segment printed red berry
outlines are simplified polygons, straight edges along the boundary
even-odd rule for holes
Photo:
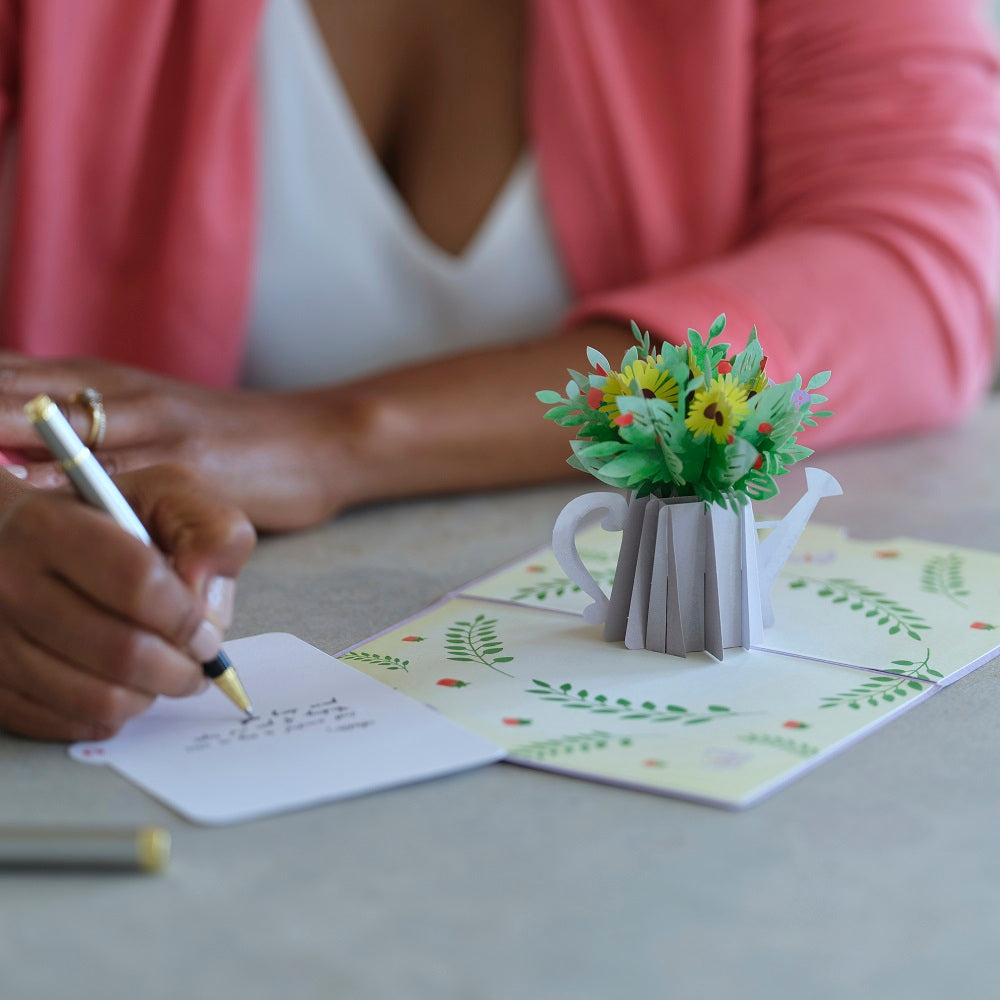
[[[532,721],[528,719],[513,717],[506,717],[501,720],[504,725],[511,726],[518,726],[529,725]]]
[[[416,635],[408,635],[410,636],[403,637],[401,641],[410,642],[417,642],[424,641],[424,637]]]
[[[970,627],[975,629],[984,630],[993,630],[997,627],[991,624],[980,621],[975,622],[971,623]]]
[[[442,678],[436,682],[438,686],[461,688],[461,687],[468,686],[468,683],[454,678]]]

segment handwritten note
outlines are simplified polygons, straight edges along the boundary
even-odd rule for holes
[[[70,751],[76,759],[101,760],[187,818],[203,824],[226,824],[429,778],[495,761],[505,754],[498,746],[474,735],[424,705],[389,688],[290,635],[273,633],[233,641],[225,644],[258,711],[254,719],[242,719],[215,688],[194,699],[160,699],[147,713],[131,721],[115,738],[96,744],[76,744]]]
[[[268,715],[242,719],[238,724],[224,729],[207,731],[193,738],[184,748],[187,753],[196,753],[260,739],[288,738],[294,734],[317,729],[330,733],[343,732],[375,725],[375,720],[371,718],[358,718],[357,711],[332,696],[327,699],[303,708],[272,709]]]

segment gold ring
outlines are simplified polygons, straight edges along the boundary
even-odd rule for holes
[[[86,442],[87,448],[96,449],[102,444],[106,433],[107,421],[102,394],[93,388],[85,387],[72,394],[68,400],[70,404],[80,403],[88,409],[91,417],[91,426]]]

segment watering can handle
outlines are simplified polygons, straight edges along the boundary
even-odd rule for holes
[[[601,492],[582,495],[569,502],[557,517],[553,530],[552,543],[553,551],[557,561],[570,580],[592,598],[593,602],[583,612],[584,619],[591,624],[603,622],[606,616],[609,600],[586,567],[578,553],[575,536],[583,520],[596,511],[607,511],[600,524],[605,530],[618,531],[623,529],[628,513],[628,502],[621,494],[608,492]]]

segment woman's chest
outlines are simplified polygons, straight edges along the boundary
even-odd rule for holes
[[[318,29],[361,128],[378,160],[425,235],[447,252],[458,253],[469,243],[507,179],[523,147],[522,94],[523,7],[517,0],[420,0],[308,0]]]

